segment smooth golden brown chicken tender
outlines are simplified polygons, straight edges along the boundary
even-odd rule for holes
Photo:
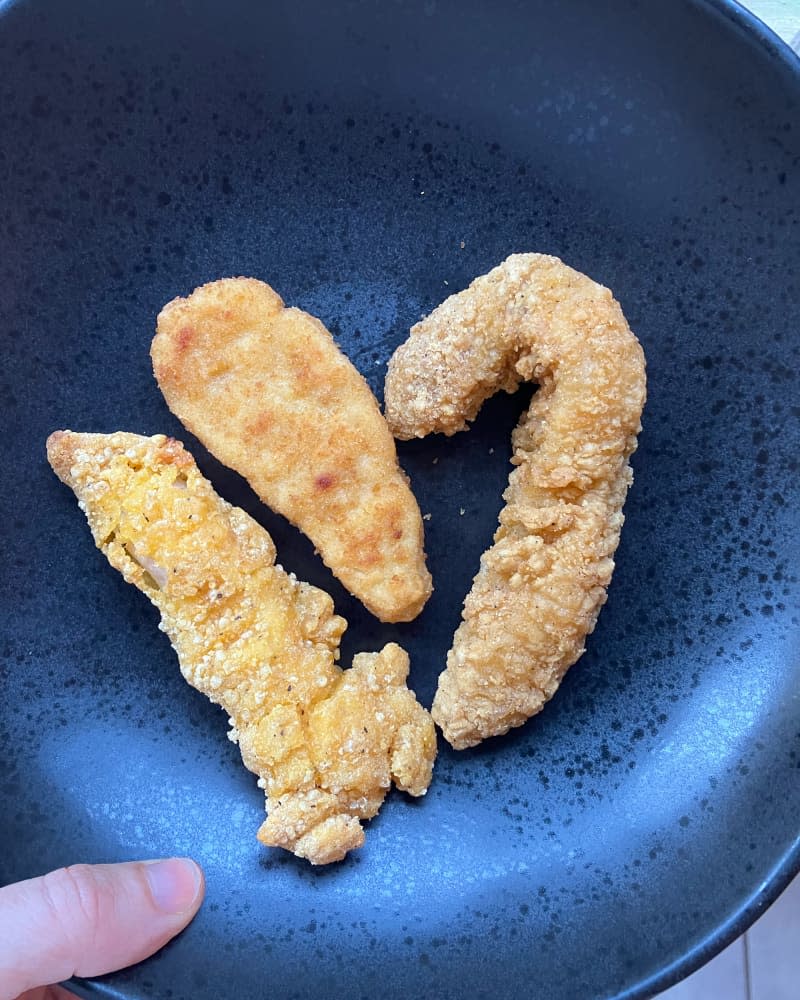
[[[398,438],[413,438],[437,431],[450,435],[465,428],[488,396],[501,389],[511,392],[525,379],[540,386],[513,434],[513,465],[493,545],[483,555],[441,678],[431,714],[457,750],[522,724],[553,696],[567,669],[580,657],[606,597],[623,520],[622,508],[632,477],[629,459],[636,446],[646,391],[644,355],[610,291],[552,257],[536,254],[514,255],[462,292],[451,297],[415,326],[389,363],[385,392],[387,421]]]
[[[221,500],[180,443],[160,435],[149,438],[122,432],[109,435],[57,431],[47,441],[48,458],[57,475],[75,492],[99,548],[127,580],[144,592],[158,609],[187,681],[225,709],[230,717],[230,738],[239,743],[245,765],[256,774],[266,794],[268,817],[257,833],[262,843],[285,848],[317,865],[338,860],[365,840],[360,820],[375,816],[392,782],[414,796],[426,793],[437,748],[432,720],[405,685],[409,658],[399,646],[390,643],[381,652],[357,654],[352,668],[343,672],[335,663],[346,622],[334,614],[330,596],[275,566],[275,549],[269,534],[244,512]]]
[[[265,283],[245,277],[214,281],[168,304],[161,312],[151,351],[155,375],[169,407],[219,460],[245,477],[263,501],[299,527],[314,543],[327,566],[368,609],[383,621],[408,621],[417,616],[431,592],[431,579],[425,565],[422,518],[398,461],[394,441],[368,384],[341,352],[321,321],[296,308],[285,308],[280,296]]]

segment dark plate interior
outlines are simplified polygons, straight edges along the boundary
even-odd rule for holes
[[[120,997],[389,996],[586,998],[646,995],[684,974],[743,928],[798,869],[798,370],[800,75],[796,58],[730,4],[650,0],[390,3],[39,2],[0,3],[0,332],[3,348],[3,657],[0,669],[0,880],[12,881],[65,863],[191,853],[206,867],[208,900],[189,930],[155,959],[79,990]],[[520,396],[492,400],[469,435],[399,447],[428,523],[428,553],[437,593],[413,625],[382,627],[344,593],[293,529],[263,508],[241,480],[215,463],[168,413],[150,373],[148,346],[160,306],[204,281],[228,274],[256,275],[325,321],[380,395],[385,361],[418,316],[516,250],[549,251],[613,288],[648,353],[650,395],[614,583],[589,649],[546,711],[522,730],[461,756],[443,748],[430,795],[413,806],[393,795],[353,859],[321,872],[255,843],[263,799],[226,738],[223,715],[183,683],[152,608],[96,554],[76,503],[45,465],[44,437],[55,428],[172,433],[186,441],[221,494],[252,512],[274,535],[284,565],[330,590],[350,625],[344,656],[397,638],[412,652],[413,684],[428,705],[471,577],[494,528]]]

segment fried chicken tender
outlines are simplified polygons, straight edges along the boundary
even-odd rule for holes
[[[238,742],[245,765],[256,774],[265,793],[268,816],[256,835],[264,844],[285,848],[317,865],[339,860],[365,840],[360,820],[375,816],[392,782],[414,796],[426,793],[437,748],[433,722],[405,684],[409,666],[407,654],[393,643],[378,653],[358,653],[351,669],[343,671],[334,663],[346,621],[334,613],[330,596],[275,566],[275,547],[268,533],[244,512],[221,499],[179,442],[161,435],[148,438],[122,432],[109,435],[57,431],[47,441],[48,458],[57,475],[75,492],[99,548],[124,578],[145,593],[161,613],[161,628],[169,636],[186,680],[229,713],[232,741]]]
[[[514,391],[522,380],[535,381],[540,387],[513,434],[513,465],[493,545],[484,553],[440,680],[431,714],[455,749],[463,749],[519,725],[542,708],[556,690],[568,668],[579,658],[605,601],[623,521],[622,508],[633,475],[628,460],[635,449],[646,392],[644,355],[610,291],[552,257],[536,254],[515,255],[443,303],[414,328],[389,363],[385,392],[387,421],[397,437],[407,439],[438,431],[450,435],[467,427],[485,399],[498,390]]]
[[[235,278],[215,281],[169,303],[160,313],[151,351],[155,376],[171,411],[222,462],[244,476],[265,503],[285,516],[312,540],[330,570],[381,621],[408,621],[417,616],[433,589],[423,550],[423,527],[419,509],[397,459],[395,443],[368,384],[342,353],[321,321],[296,308],[287,308],[270,286],[254,279]]]

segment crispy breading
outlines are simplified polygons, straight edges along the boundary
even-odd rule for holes
[[[431,714],[457,750],[522,724],[553,696],[567,669],[580,657],[606,597],[623,520],[622,508],[632,477],[629,459],[636,446],[646,391],[644,355],[610,291],[551,256],[525,254],[512,256],[461,293],[452,296],[415,327],[389,363],[385,392],[387,421],[397,437],[411,438],[437,431],[450,435],[465,428],[486,398],[500,389],[512,392],[523,379],[540,384],[528,410],[513,433],[513,465],[493,545],[483,555],[441,678]]]
[[[161,627],[170,638],[186,680],[229,713],[232,740],[238,742],[245,765],[256,774],[266,794],[268,817],[257,833],[263,844],[283,847],[318,865],[338,860],[365,840],[359,820],[375,816],[392,782],[415,797],[426,793],[437,748],[433,721],[405,685],[409,664],[406,652],[392,643],[379,652],[356,655],[352,668],[343,672],[335,663],[346,622],[334,613],[331,597],[316,587],[299,582],[275,563],[275,547],[268,533],[244,512],[220,499],[181,444],[162,435],[149,438],[122,432],[109,435],[57,431],[47,441],[48,458],[57,475],[75,492],[99,548],[124,578],[145,593],[162,614]]]
[[[397,460],[395,443],[370,389],[319,320],[295,308],[285,308],[280,296],[264,283],[247,277],[215,281],[167,304],[160,314],[151,350],[155,376],[169,407],[218,459],[244,476],[263,501],[299,527],[314,543],[326,564],[352,594],[382,621],[408,621],[417,616],[432,590],[423,550],[423,526],[418,506]]]

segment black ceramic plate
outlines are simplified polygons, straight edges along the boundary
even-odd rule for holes
[[[85,994],[132,997],[548,997],[646,996],[687,973],[746,927],[799,867],[798,694],[798,275],[800,271],[800,74],[796,57],[732,3],[646,0],[351,2],[24,2],[0,5],[0,333],[3,349],[2,517],[4,646],[0,680],[0,880],[11,881],[66,863],[190,853],[206,868],[208,900],[187,933],[150,962],[77,989]],[[173,434],[185,440],[221,494],[254,514],[274,534],[283,564],[330,590],[350,625],[345,656],[396,638],[412,653],[414,687],[428,705],[471,578],[493,531],[508,470],[509,436],[525,398],[495,398],[469,434],[399,447],[424,513],[436,595],[413,625],[382,627],[335,583],[300,535],[260,505],[241,480],[211,459],[167,411],[150,372],[148,347],[160,306],[206,280],[237,273],[268,279],[287,300],[320,316],[380,396],[386,359],[418,316],[516,250],[552,252],[614,289],[649,358],[649,397],[615,579],[590,647],[545,712],[521,730],[465,754],[442,749],[433,787],[420,804],[392,795],[356,857],[322,871],[256,844],[263,799],[226,738],[224,716],[184,684],[152,608],[95,551],[80,511],[45,463],[44,437],[55,428]]]

